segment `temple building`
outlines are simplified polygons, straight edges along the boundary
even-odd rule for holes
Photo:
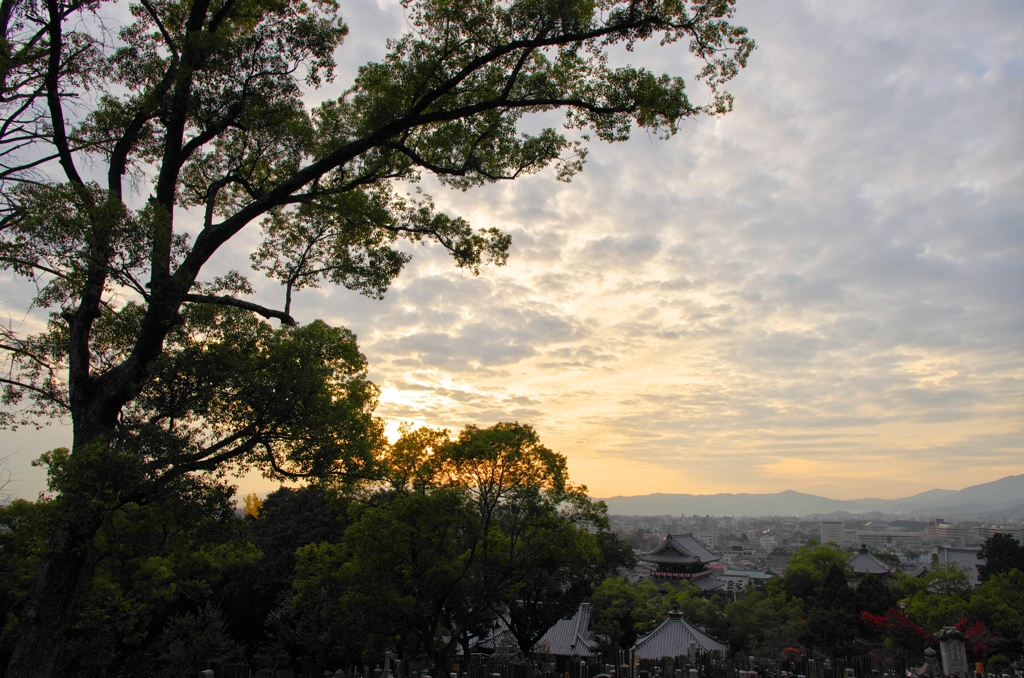
[[[711,577],[715,573],[706,566],[711,563],[721,560],[721,556],[709,550],[691,533],[680,533],[678,534],[668,534],[663,542],[650,552],[638,554],[638,560],[652,564],[654,568],[650,577],[657,579],[685,579],[695,582]]]
[[[659,659],[667,657],[689,656],[691,661],[695,660],[698,654],[705,654],[717,651],[724,655],[728,655],[728,645],[712,638],[685,620],[676,606],[669,614],[667,620],[646,635],[638,639],[632,650],[634,657],[638,659]]]
[[[597,644],[592,637],[590,603],[582,603],[572,617],[559,620],[546,632],[534,647],[533,652],[537,654],[546,654],[558,657],[586,658],[598,655]],[[559,666],[559,671],[567,670]]]
[[[866,545],[862,545],[861,550],[848,561],[851,569],[855,578],[859,579],[868,574],[870,574],[881,577],[889,577],[892,575],[894,568],[870,553]]]

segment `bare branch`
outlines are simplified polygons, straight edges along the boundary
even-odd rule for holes
[[[200,303],[240,308],[256,313],[268,319],[273,318],[280,320],[283,324],[291,326],[297,325],[296,321],[287,313],[269,308],[250,302],[226,295],[222,296],[187,294],[183,297],[183,302],[194,303]]]

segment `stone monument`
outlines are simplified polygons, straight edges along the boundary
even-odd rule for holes
[[[946,627],[936,635],[940,644],[940,650],[944,676],[958,676],[962,678],[966,678],[969,674],[965,645],[966,636],[954,627]]]

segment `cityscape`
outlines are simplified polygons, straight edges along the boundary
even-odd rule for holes
[[[832,544],[853,554],[863,548],[874,554],[882,554],[890,572],[898,570],[913,576],[921,575],[932,562],[954,562],[963,565],[973,585],[977,584],[977,554],[982,544],[996,533],[1004,533],[1024,543],[1024,520],[993,523],[978,519],[948,522],[941,518],[930,520],[868,520],[826,521],[788,518],[756,517],[743,518],[698,516],[628,516],[611,514],[609,518],[613,530],[624,537],[635,550],[642,552],[653,550],[669,533],[689,533],[707,548],[721,555],[721,561],[711,569],[722,571],[719,578],[724,582],[740,577],[744,586],[750,585],[750,575],[757,577],[762,573],[778,575],[783,572],[794,550],[812,543]],[[646,576],[642,567],[637,576]]]

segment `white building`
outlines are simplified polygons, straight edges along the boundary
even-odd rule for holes
[[[848,545],[844,523],[836,521],[825,521],[820,523],[820,540],[822,544],[833,543],[840,547]]]
[[[984,563],[978,558],[980,549],[972,548],[957,548],[941,546],[936,548],[931,557],[933,563],[952,563],[965,572],[972,587],[977,587],[979,583],[978,565]]]

